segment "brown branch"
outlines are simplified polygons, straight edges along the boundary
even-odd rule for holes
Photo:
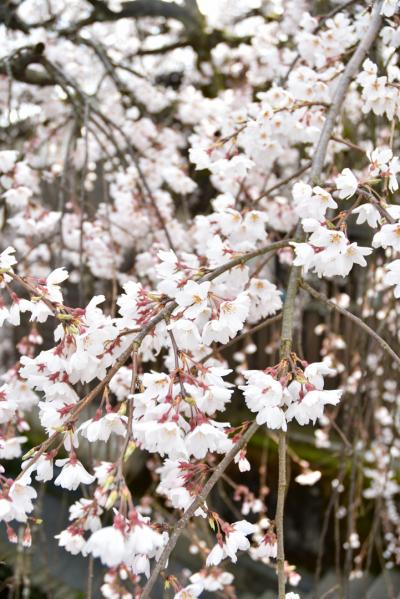
[[[41,86],[55,85],[56,81],[48,74],[32,67],[30,65],[36,64],[41,65],[43,60],[43,53],[45,48],[44,44],[40,43],[33,46],[28,46],[20,49],[9,56],[4,58],[0,62],[0,74],[8,76],[12,76],[15,80],[26,83]]]
[[[108,7],[107,3],[99,0],[88,0],[93,7],[91,14],[87,17],[78,21],[70,27],[60,32],[63,34],[69,34],[77,31],[83,27],[90,25],[97,22],[112,22],[120,19],[127,18],[160,17],[168,19],[169,18],[180,21],[186,27],[192,30],[198,27],[198,21],[195,14],[184,6],[176,4],[175,2],[165,2],[162,0],[135,0],[123,2],[121,10],[117,12],[113,11]]]
[[[329,142],[340,110],[352,79],[359,69],[369,49],[379,33],[382,23],[381,11],[383,0],[378,0],[368,29],[341,75],[333,94],[332,101],[313,155],[310,177],[311,184],[318,186],[323,169]],[[278,599],[285,599],[285,573],[284,564],[285,560],[284,549],[283,523],[286,481],[286,441],[284,432],[280,430],[278,455],[279,463],[278,492],[276,515],[276,522],[278,542],[277,564],[278,574]],[[287,293],[283,309],[281,346],[280,351],[281,359],[289,358],[293,340],[295,300],[301,275],[301,267],[292,266],[289,278]],[[297,227],[296,236],[300,241],[303,236],[300,221]]]
[[[353,322],[375,340],[386,353],[400,366],[400,356],[398,356],[386,341],[362,320],[351,312],[337,304],[315,289],[305,281],[301,279],[300,286],[318,301],[341,314]]]
[[[45,303],[55,316],[59,313],[59,309],[64,307],[52,302],[47,298],[35,287],[26,281],[20,276],[13,272],[7,270],[6,274],[9,276],[17,283],[30,293],[33,297],[39,297],[41,302]]]
[[[342,137],[331,135],[331,140],[355,150],[365,154],[365,150],[360,146],[354,143],[347,139],[341,138]]]
[[[71,410],[71,414],[63,426],[65,427],[75,421],[80,412],[96,398],[105,388],[117,372],[128,360],[131,356],[133,352],[137,352],[146,336],[151,332],[158,323],[168,318],[177,306],[175,301],[169,300],[165,306],[137,333],[130,345],[117,360],[113,367],[111,367],[106,376]],[[283,241],[274,243],[226,262],[224,265],[215,269],[210,273],[200,278],[198,282],[210,281],[239,264],[243,264],[255,257],[275,250],[280,247],[286,246],[290,244],[290,240]],[[53,443],[64,430],[63,429],[54,433],[45,441],[40,445],[29,462],[28,467],[32,466],[39,458]],[[24,474],[21,472],[16,479],[17,480]],[[32,449],[30,453],[34,453]]]
[[[131,378],[130,391],[128,399],[128,412],[127,431],[121,451],[120,456],[118,467],[118,477],[121,478],[123,474],[123,468],[125,457],[126,452],[131,438],[132,432],[133,410],[133,394],[135,393],[138,375],[138,350],[135,348],[132,353],[132,374]]]
[[[222,346],[218,347],[201,359],[201,363],[205,363],[208,359],[231,347],[247,337],[277,322],[282,318],[282,314],[280,313],[273,316],[252,327]]]
[[[268,188],[259,196],[254,200],[254,204],[257,204],[262,198],[267,196],[274,191],[282,187],[293,180],[297,178],[311,167],[311,162],[308,162],[303,166],[299,169],[287,177]]]
[[[29,26],[17,15],[18,3],[16,2],[4,0],[0,2],[0,22],[7,28],[21,31],[25,33],[29,33]]]
[[[228,270],[239,265],[243,265],[252,259],[270,252],[275,251],[284,247],[290,246],[293,240],[285,239],[285,240],[274,242],[268,245],[253,251],[238,256],[221,266],[216,268],[200,279],[200,282],[210,281],[216,278]]]
[[[201,492],[183,515],[174,528],[167,544],[154,568],[148,581],[147,582],[141,595],[141,599],[148,599],[159,575],[166,566],[168,559],[181,535],[184,531],[189,521],[198,509],[203,505],[212,489],[221,477],[226,469],[243,446],[248,442],[260,426],[254,421],[247,430],[233,446],[217,466]]]
[[[173,50],[189,46],[189,41],[178,41],[176,42],[155,48],[147,49],[141,49],[137,51],[137,56],[153,55],[158,54],[164,54]]]
[[[371,191],[362,188],[358,188],[358,193],[363,196],[369,199],[379,212],[387,221],[388,223],[393,224],[397,222],[390,214],[386,209],[381,203],[380,199],[374,195]]]

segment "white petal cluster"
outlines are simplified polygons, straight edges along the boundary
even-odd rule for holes
[[[396,259],[386,265],[387,272],[386,273],[383,280],[386,285],[395,285],[394,292],[394,296],[399,299],[400,295],[400,259]]]
[[[317,185],[313,188],[309,185],[302,182],[298,182],[293,187],[292,192],[294,203],[294,208],[299,218],[314,218],[320,221],[324,220],[327,210],[337,208],[337,204],[333,199],[330,193]]]
[[[364,258],[372,253],[372,249],[368,247],[359,246],[356,242],[350,243],[344,232],[322,225],[313,219],[303,219],[303,228],[310,233],[307,243],[293,243],[296,255],[294,262],[295,266],[303,266],[305,272],[309,271],[314,272],[320,277],[347,276],[355,264],[362,266],[366,266],[367,262]]]
[[[124,436],[126,432],[126,428],[125,424],[127,421],[127,416],[122,416],[114,412],[110,412],[101,418],[86,420],[78,429],[83,436],[87,438],[90,443],[99,440],[107,442],[112,433],[119,436]]]
[[[62,468],[61,472],[55,480],[54,484],[69,490],[76,490],[80,484],[90,484],[96,480],[94,476],[89,474],[84,467],[78,460],[71,458],[62,459],[56,460],[55,465]]]
[[[286,430],[287,426],[284,412],[282,408],[283,404],[283,388],[279,381],[275,380],[272,376],[261,371],[248,371],[244,373],[247,380],[247,385],[239,387],[243,390],[247,407],[253,412],[257,413],[256,419],[258,424],[266,424],[268,428]]]
[[[362,88],[362,97],[363,101],[362,108],[363,112],[367,113],[371,111],[376,115],[380,116],[385,114],[391,120],[394,116],[398,107],[398,99],[399,93],[397,88],[390,85],[387,75],[378,76],[378,66],[369,59],[366,59],[363,64],[363,71],[358,75],[357,80]],[[389,6],[387,0],[384,5]],[[389,2],[393,4],[392,0]]]
[[[20,522],[26,522],[28,516],[34,508],[33,500],[37,497],[37,493],[35,489],[27,484],[23,481],[16,481],[10,487],[7,492],[3,491],[0,497],[0,521],[9,522],[13,520]]]
[[[397,175],[400,170],[400,162],[398,157],[393,155],[393,151],[387,147],[379,147],[368,153],[368,157],[370,161],[369,171],[372,178],[380,177],[387,178],[388,182],[388,186],[391,192],[397,191],[399,187],[397,179]]]
[[[193,574],[190,578],[191,583],[199,583],[203,586],[204,590],[211,592],[219,591],[223,591],[225,586],[229,585],[233,582],[234,578],[233,574],[229,572],[225,572],[221,570],[211,569],[213,570],[204,570],[200,572]]]
[[[395,223],[391,224],[384,224],[378,232],[374,235],[372,244],[374,248],[380,247],[387,248],[392,248],[396,251],[400,251],[400,223]]]
[[[265,279],[252,278],[248,288],[248,292],[250,299],[249,322],[253,323],[258,321],[262,318],[273,315],[282,308],[282,295],[276,285]]]
[[[322,418],[325,405],[336,405],[341,400],[342,390],[324,390],[324,376],[334,376],[335,370],[328,367],[324,362],[309,364],[304,370],[305,384],[295,380],[289,384],[286,390],[285,397],[287,408],[285,415],[288,422],[294,419],[301,425],[305,425],[311,423],[315,425],[318,418]]]
[[[253,534],[257,529],[256,525],[251,524],[245,520],[235,522],[231,525],[231,529],[225,536],[225,541],[221,544],[217,544],[213,547],[208,556],[206,562],[207,566],[214,566],[219,564],[224,559],[228,557],[233,563],[237,563],[237,553],[239,550],[244,551],[250,548],[250,542],[246,536]]]
[[[358,181],[354,174],[349,168],[345,168],[342,172],[336,179],[335,183],[339,194],[338,194],[340,199],[348,199],[354,195],[357,190],[358,186]]]
[[[150,559],[158,557],[169,538],[167,533],[159,533],[148,524],[148,519],[138,515],[135,523],[122,525],[122,519],[119,515],[113,526],[108,526],[95,531],[90,537],[83,548],[83,553],[92,555],[100,559],[105,566],[114,567],[124,563],[136,574],[144,573],[148,578],[150,571]]]
[[[244,374],[247,380],[247,384],[240,387],[243,391],[247,407],[253,412],[257,413],[256,419],[258,424],[264,424],[271,429],[287,430],[287,423],[294,419],[301,425],[312,423],[323,416],[324,406],[328,404],[335,405],[339,402],[342,392],[341,390],[324,390],[324,376],[332,376],[336,371],[328,367],[323,362],[309,364],[304,370],[301,380],[294,380],[287,385],[282,386],[281,382],[269,374],[263,371],[246,371]]]

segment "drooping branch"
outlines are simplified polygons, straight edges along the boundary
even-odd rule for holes
[[[336,121],[349,86],[352,79],[359,69],[369,49],[379,33],[382,23],[381,11],[383,0],[379,0],[375,6],[371,21],[368,29],[348,63],[339,80],[333,95],[331,104],[324,123],[312,160],[310,175],[310,180],[313,185],[319,184],[325,161],[327,149]],[[278,495],[276,513],[276,522],[278,542],[277,558],[278,578],[278,599],[285,599],[285,577],[284,564],[285,560],[284,547],[283,521],[286,486],[286,446],[285,433],[280,430],[278,454],[279,464],[278,487]],[[280,354],[282,359],[289,358],[292,346],[294,327],[295,302],[301,275],[301,267],[292,266],[289,278],[287,292],[282,315],[282,330]],[[296,236],[300,241],[303,236],[300,221],[297,227]]]
[[[17,6],[12,3],[0,3],[0,21],[7,27],[18,29],[26,33],[37,27],[51,27],[58,36],[72,39],[85,27],[100,22],[115,22],[121,19],[160,18],[177,20],[182,23],[183,28],[176,41],[161,48],[138,50],[138,55],[166,53],[180,47],[191,46],[197,55],[198,62],[212,62],[211,50],[220,43],[223,42],[233,47],[249,42],[250,38],[225,34],[222,30],[208,31],[204,16],[200,11],[195,0],[181,4],[159,0],[135,0],[123,2],[120,11],[111,10],[106,1],[98,0],[87,0],[92,7],[89,15],[64,28],[57,29],[57,21],[54,16],[42,23],[24,23],[17,14]],[[29,65],[38,64],[44,65],[44,55],[41,59],[34,47],[28,50],[23,49],[23,61],[20,56],[4,59],[0,64],[0,73],[12,77],[17,81],[42,87],[56,85],[57,81],[49,73],[45,73]],[[211,81],[207,89],[210,95],[215,95],[219,88],[219,75],[214,68]],[[107,67],[106,72],[110,75],[110,71]]]
[[[225,344],[221,347],[219,347],[213,350],[203,358],[202,357],[201,363],[205,362],[212,357],[229,348],[250,336],[255,333],[260,331],[280,321],[282,317],[281,312],[264,320],[253,327],[252,327]]]
[[[28,46],[20,49],[9,56],[4,58],[0,62],[0,74],[10,76],[16,80],[24,83],[36,85],[40,87],[55,85],[56,81],[47,73],[44,71],[36,69],[31,66],[35,64],[39,65],[43,65],[43,55],[45,47],[42,43],[32,46]]]
[[[29,26],[17,15],[18,2],[8,1],[2,0],[0,3],[0,23],[4,24],[6,28],[17,30],[27,33],[29,32]]]
[[[110,9],[107,2],[102,0],[87,0],[93,9],[88,16],[59,31],[59,35],[64,35],[68,37],[77,33],[83,28],[98,22],[114,22],[122,19],[156,18],[171,19],[179,22],[184,26],[176,41],[162,48],[147,50],[139,50],[138,55],[144,54],[163,53],[180,47],[191,46],[196,53],[198,62],[208,62],[213,63],[211,50],[223,42],[235,48],[242,43],[249,43],[249,37],[230,35],[219,29],[215,29],[211,31],[207,29],[205,17],[200,11],[196,0],[187,1],[181,4],[174,2],[166,2],[162,0],[133,0],[122,3],[121,10],[115,11]],[[214,96],[219,90],[219,75],[214,68],[208,92]]]
[[[358,193],[363,196],[369,199],[372,204],[374,205],[381,215],[381,216],[385,218],[388,223],[392,224],[396,222],[396,219],[392,217],[388,211],[378,198],[371,192],[367,190],[369,189],[358,188]]]
[[[341,314],[354,323],[376,341],[383,350],[395,361],[398,366],[400,366],[400,358],[390,346],[375,330],[370,327],[360,318],[348,310],[335,303],[322,293],[313,288],[310,284],[303,280],[301,280],[300,285],[305,290],[315,299],[329,308]]]
[[[183,5],[172,2],[166,2],[162,0],[134,0],[123,2],[120,11],[113,11],[108,7],[107,2],[96,0],[88,0],[93,7],[94,11],[100,17],[96,20],[109,21],[118,20],[124,18],[162,17],[165,18],[170,18],[181,21],[184,25],[197,25],[196,14],[197,11],[189,9],[187,4]]]
[[[252,437],[260,426],[254,421],[221,461],[215,469],[212,475],[204,486],[202,491],[193,502],[175,526],[170,538],[154,568],[149,579],[144,588],[141,599],[148,599],[159,575],[166,566],[170,555],[175,547],[177,542],[184,531],[189,521],[198,509],[203,506],[209,494],[239,451]]]
[[[169,318],[173,311],[178,306],[175,301],[169,300],[165,306],[137,333],[129,346],[118,359],[114,365],[109,370],[104,378],[78,403],[74,406],[68,419],[64,424],[65,427],[74,422],[83,409],[88,405],[101,393],[102,393],[111,380],[119,370],[131,357],[134,352],[136,354],[146,336],[152,332],[158,323]],[[256,257],[286,246],[290,245],[291,240],[284,240],[270,244],[252,252],[248,252],[229,261],[199,279],[198,282],[211,281],[239,264],[243,264]],[[38,460],[40,456],[50,448],[54,442],[60,435],[62,431],[56,431],[36,449],[31,450],[29,453],[34,456],[30,459],[27,467],[31,466]],[[16,480],[18,480],[24,473],[20,473]]]
[[[62,34],[69,34],[78,31],[84,27],[97,22],[111,22],[126,18],[162,17],[161,18],[178,20],[187,28],[191,30],[199,26],[198,15],[195,11],[189,9],[184,5],[180,5],[174,2],[165,2],[162,0],[133,0],[122,3],[121,10],[117,11],[111,10],[106,1],[98,0],[87,0],[92,7],[91,13],[86,17],[78,21],[66,29],[61,31]]]
[[[18,14],[18,9],[25,0],[16,1],[14,0],[0,0],[0,23],[4,25],[6,28],[22,32],[27,34],[30,30],[43,27],[47,27],[55,23],[55,18],[51,16],[43,21],[32,23],[25,22]]]

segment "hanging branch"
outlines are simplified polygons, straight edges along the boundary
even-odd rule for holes
[[[349,61],[339,80],[314,153],[311,166],[310,180],[313,185],[319,184],[324,165],[327,149],[337,117],[341,108],[349,86],[352,79],[359,69],[369,49],[376,38],[382,25],[381,9],[384,1],[380,0],[376,3],[368,30]],[[278,496],[276,514],[276,522],[278,542],[277,562],[278,574],[278,593],[279,599],[285,599],[285,577],[284,564],[285,560],[284,547],[283,524],[284,507],[286,487],[286,448],[285,433],[280,430],[278,452],[279,458]],[[289,278],[286,297],[282,314],[282,331],[280,353],[282,359],[288,358],[291,351],[293,339],[295,302],[301,274],[301,267],[292,266]],[[301,224],[299,221],[296,238],[300,241],[302,237]]]
[[[239,451],[251,438],[260,426],[254,421],[221,461],[215,469],[212,475],[204,486],[202,491],[193,502],[175,526],[167,544],[164,549],[152,572],[150,577],[147,582],[141,595],[141,599],[148,599],[158,577],[162,570],[166,567],[169,557],[181,535],[184,531],[190,519],[201,506],[203,505],[209,494]]]
[[[351,312],[335,303],[322,293],[313,288],[310,284],[301,279],[300,286],[310,294],[315,299],[329,308],[341,314],[354,323],[376,341],[383,350],[395,361],[398,366],[400,366],[400,358],[385,340],[362,320]]]
[[[137,333],[130,345],[122,354],[115,363],[109,370],[104,378],[71,410],[71,414],[64,424],[65,427],[72,423],[85,407],[91,403],[106,387],[111,380],[123,365],[128,361],[131,356],[136,354],[146,336],[151,333],[157,324],[169,318],[173,311],[178,306],[175,301],[169,300],[165,306]],[[229,261],[198,280],[198,282],[210,281],[216,278],[225,272],[256,257],[286,246],[290,245],[291,240],[284,240],[270,244],[252,252],[248,252]],[[26,467],[31,467],[39,458],[39,457],[51,447],[54,441],[58,438],[62,431],[56,431],[45,441],[38,447],[31,450],[28,454],[33,456]],[[23,471],[17,476],[16,480],[20,479],[23,474]],[[17,280],[21,283],[19,276]]]

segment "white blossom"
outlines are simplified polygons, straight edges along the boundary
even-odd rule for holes
[[[354,195],[358,187],[358,183],[357,179],[349,168],[345,168],[342,172],[336,179],[336,186],[339,192],[339,199],[348,199]]]
[[[207,566],[218,565],[221,561],[227,557],[229,557],[234,564],[237,560],[237,552],[240,550],[246,550],[250,547],[250,543],[246,536],[253,534],[257,529],[256,527],[245,520],[234,522],[231,526],[232,530],[225,535],[225,541],[222,545],[216,544],[209,554],[206,562]]]
[[[63,468],[54,482],[54,484],[70,490],[76,490],[80,484],[91,484],[95,479],[95,477],[89,474],[78,460],[66,458],[67,459],[60,459],[55,462],[56,466]]]
[[[298,484],[303,485],[311,486],[313,485],[320,480],[321,476],[321,472],[319,471],[306,471],[296,476],[295,480]]]
[[[82,552],[83,549],[86,544],[85,538],[78,532],[74,533],[70,529],[66,529],[59,534],[54,537],[58,539],[58,543],[60,547],[64,547],[67,551],[73,555],[77,555]]]
[[[386,273],[384,277],[384,283],[387,285],[395,285],[394,294],[395,297],[398,298],[400,297],[400,259],[397,259],[389,263],[388,263],[386,267],[389,272]]]
[[[83,549],[84,553],[88,554],[89,553],[96,557],[100,558],[103,564],[109,567],[115,567],[124,561],[127,556],[125,538],[121,531],[117,528],[113,526],[107,526],[94,532],[86,543]]]
[[[239,387],[243,390],[247,406],[253,412],[257,412],[256,420],[258,424],[265,424],[270,428],[274,429],[279,428],[286,430],[286,422],[284,413],[281,408],[283,396],[283,390],[281,384],[269,375],[259,371],[246,371],[245,375],[248,381],[248,385]]]

